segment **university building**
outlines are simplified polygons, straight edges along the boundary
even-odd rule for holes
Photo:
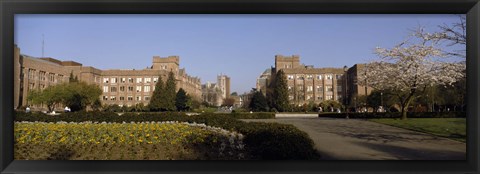
[[[300,57],[296,55],[289,56],[277,55],[275,57],[275,66],[270,69],[263,72],[257,79],[257,89],[261,90],[264,94],[271,79],[273,79],[278,71],[282,70],[286,76],[289,94],[289,99],[292,104],[301,105],[311,103],[315,103],[317,104],[327,100],[334,100],[344,104],[351,100],[352,96],[364,95],[365,91],[359,90],[365,87],[357,85],[356,78],[359,73],[362,72],[363,65],[358,64],[349,69],[345,66],[344,68],[316,68],[312,65],[305,65],[300,63]],[[372,91],[369,87],[366,93],[368,94]]]
[[[168,72],[172,71],[175,75],[177,85],[177,89],[182,88],[195,99],[200,100],[202,92],[200,78],[189,76],[184,69],[179,68],[180,57],[176,56],[162,57],[154,56],[151,67],[139,70],[132,69],[124,70],[118,69],[102,70],[89,66],[84,66],[80,63],[72,61],[62,61],[52,58],[38,58],[20,54],[20,49],[15,46],[14,65],[14,88],[14,104],[15,108],[22,106],[30,105],[27,100],[28,93],[33,90],[42,90],[49,86],[54,85],[68,81],[71,73],[81,81],[91,84],[97,84],[103,93],[100,97],[102,104],[107,105],[115,104],[122,106],[132,106],[141,103],[147,105],[155,89],[155,84],[160,76],[164,82],[168,79]]]
[[[222,74],[217,76],[217,83],[206,82],[208,83],[202,85],[202,101],[206,102],[211,105],[215,106],[219,106],[223,104],[223,100],[230,97],[230,77]]]

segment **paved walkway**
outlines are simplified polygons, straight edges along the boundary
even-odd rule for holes
[[[286,119],[250,119],[246,121],[276,122],[286,124],[292,124],[301,130],[306,132],[315,143],[315,147],[320,153],[323,159],[330,160],[462,160],[466,159],[466,144],[448,139],[426,134],[390,126],[364,120],[354,119],[316,118],[296,118]]]

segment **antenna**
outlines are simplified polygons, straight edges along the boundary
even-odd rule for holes
[[[42,34],[42,57],[44,57],[44,34]]]

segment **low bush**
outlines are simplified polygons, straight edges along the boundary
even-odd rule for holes
[[[245,112],[234,112],[230,113],[214,113],[216,114],[210,113],[210,115],[220,116],[224,116],[231,117],[238,119],[274,119],[275,117],[275,113],[271,112],[257,112],[253,113]]]
[[[319,159],[318,154],[314,148],[314,143],[306,133],[298,129],[294,126],[275,123],[248,123],[235,118],[246,118],[249,113],[221,114],[206,113],[194,116],[188,116],[183,113],[126,113],[120,116],[116,113],[104,112],[79,112],[75,113],[67,113],[55,116],[38,113],[16,113],[15,121],[26,121],[57,122],[61,121],[70,122],[81,122],[85,121],[100,122],[115,122],[119,123],[126,122],[169,121],[174,121],[194,123],[203,123],[210,126],[219,127],[231,131],[241,132],[245,137],[244,140],[246,150],[252,154],[252,159]],[[250,117],[274,117],[274,113],[254,113],[260,115]]]
[[[407,113],[407,118],[462,118],[466,117],[466,113],[464,112],[411,112]],[[401,113],[399,112],[384,112],[382,113],[348,113],[348,118],[361,118],[365,119],[376,118],[401,118]],[[322,113],[318,115],[320,116],[319,117],[342,118],[346,118],[347,114],[347,113]]]

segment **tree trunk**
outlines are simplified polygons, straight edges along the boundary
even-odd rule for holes
[[[413,98],[413,96],[412,98],[413,94],[410,94],[407,98],[402,104],[402,115],[401,119],[404,120],[408,119],[407,118],[408,109],[409,105],[411,102]]]

